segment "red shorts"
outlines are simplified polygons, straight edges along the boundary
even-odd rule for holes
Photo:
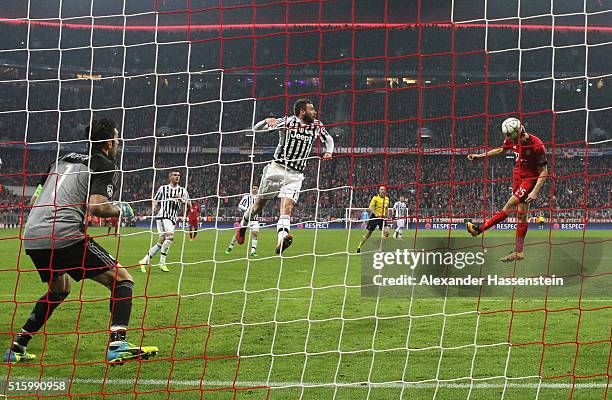
[[[523,203],[534,188],[537,181],[538,177],[521,178],[520,175],[515,174],[513,177],[512,191],[514,196],[515,196],[519,199],[519,203]]]
[[[118,227],[119,223],[119,218],[115,217],[113,217],[109,219],[110,221],[110,225],[113,227]]]
[[[193,219],[189,218],[188,222],[189,222],[190,227],[196,227],[197,229],[198,225],[198,219]]]

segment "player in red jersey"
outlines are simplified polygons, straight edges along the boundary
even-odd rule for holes
[[[195,240],[198,232],[198,227],[200,216],[201,210],[200,205],[196,202],[192,202],[188,217],[189,227],[189,231],[190,241]]]
[[[528,227],[528,215],[530,204],[537,199],[538,194],[548,174],[546,152],[543,142],[533,134],[527,133],[518,119],[514,118],[509,118],[502,123],[502,131],[506,137],[502,147],[496,148],[480,154],[469,154],[467,159],[472,160],[500,154],[511,148],[516,158],[516,164],[513,173],[512,195],[502,210],[479,226],[468,221],[467,230],[473,236],[477,236],[507,218],[509,214],[518,211],[518,220],[515,246],[515,250],[500,260],[504,262],[510,262],[524,259],[523,246]]]

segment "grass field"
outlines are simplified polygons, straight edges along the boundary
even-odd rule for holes
[[[193,243],[178,233],[169,256],[171,273],[163,273],[154,267],[145,275],[135,265],[150,245],[150,233],[123,228],[121,238],[107,237],[97,240],[113,253],[119,244],[119,261],[130,269],[136,283],[129,341],[159,346],[160,354],[150,361],[128,363],[119,367],[109,367],[104,361],[109,316],[107,290],[93,282],[74,284],[68,301],[59,307],[46,327],[46,335],[33,338],[28,350],[43,357],[31,365],[0,365],[0,375],[14,380],[25,377],[72,379],[71,394],[84,399],[267,399],[570,399],[603,399],[608,391],[612,345],[612,300],[608,294],[590,295],[577,286],[571,295],[542,291],[540,296],[523,297],[518,289],[514,296],[482,297],[373,298],[360,295],[360,256],[353,253],[362,230],[294,230],[294,244],[283,257],[272,256],[276,232],[262,230],[257,259],[246,260],[247,246],[238,247],[230,257],[223,253],[232,233],[228,231],[204,230]],[[18,331],[29,314],[34,300],[46,291],[28,257],[22,254],[18,273],[15,268],[19,254],[19,239],[0,240],[0,281],[3,288],[0,300],[0,341],[6,348],[11,340],[9,330]],[[507,267],[508,272],[541,268],[548,252],[546,244],[529,248],[527,260]],[[609,288],[612,251],[608,245],[602,257],[607,272],[597,278]],[[549,231],[530,231],[528,241],[548,241]],[[587,239],[611,238],[610,231],[587,231]],[[510,243],[515,232],[492,232]],[[1,230],[0,237],[16,236],[17,231]],[[503,256],[509,246],[492,250]],[[418,235],[446,235],[442,232],[422,232]],[[90,234],[104,234],[106,230],[90,230]],[[553,231],[556,238],[570,233]]]

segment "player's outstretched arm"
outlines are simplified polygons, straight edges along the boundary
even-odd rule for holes
[[[261,121],[260,121],[253,126],[253,133],[259,133],[273,131],[281,127],[278,125],[283,125],[284,118],[279,119],[275,118],[267,118]]]
[[[95,216],[102,218],[106,218],[119,217],[121,212],[120,208],[116,206],[105,196],[97,194],[89,196],[89,207]]]
[[[505,150],[501,147],[500,147],[488,151],[484,153],[476,154],[468,154],[467,159],[472,160],[487,157],[495,156],[501,154]]]

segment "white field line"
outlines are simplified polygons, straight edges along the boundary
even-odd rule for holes
[[[505,387],[531,389],[541,388],[554,389],[570,389],[574,387],[578,389],[590,389],[605,388],[609,385],[605,383],[577,383],[573,385],[569,383],[514,383],[510,382],[505,384],[479,382],[471,383],[437,382],[433,381],[421,382],[389,382],[383,383],[365,382],[353,383],[274,381],[269,382],[261,381],[235,381],[235,388],[264,387],[268,386],[272,389],[279,389],[295,387],[349,387],[362,388],[366,387],[381,388],[396,388],[429,389],[439,387],[454,389],[464,389],[468,388],[481,389],[501,389]],[[214,381],[184,380],[138,379],[137,385],[152,386],[183,386],[202,387],[223,387],[234,388],[234,381]],[[72,384],[123,385],[134,385],[135,379],[109,379],[105,380],[97,378],[73,378]],[[40,381],[69,381],[70,377],[45,377]],[[33,378],[12,376],[12,380],[28,380]],[[537,379],[537,377],[529,377],[523,379]],[[516,380],[521,378],[510,378],[507,380]],[[503,377],[497,377],[494,379],[503,379]],[[6,380],[3,376],[0,380]]]

